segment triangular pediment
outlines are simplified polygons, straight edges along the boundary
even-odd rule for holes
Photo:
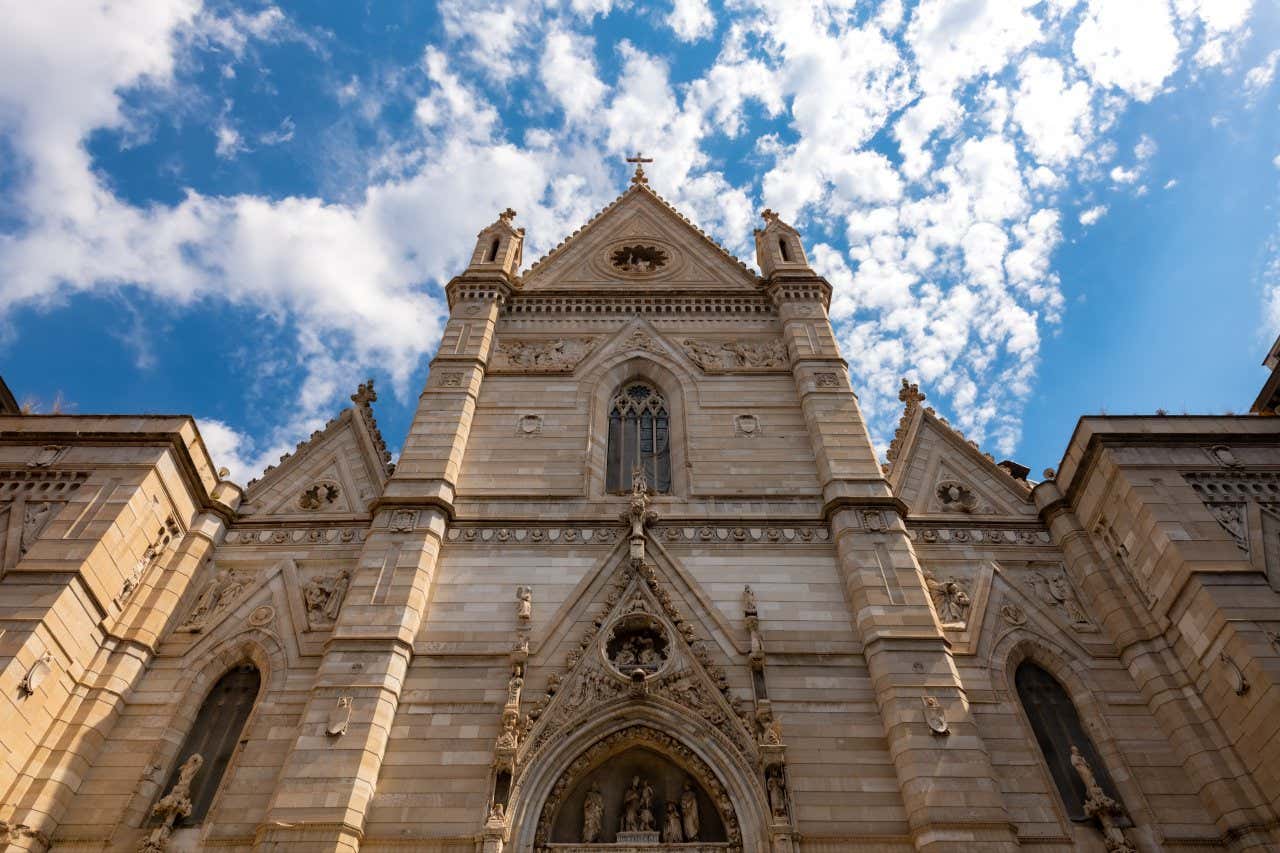
[[[646,186],[637,184],[531,267],[521,278],[521,291],[593,289],[612,287],[631,289],[734,289],[759,292],[757,275]],[[634,267],[623,258],[630,247],[649,247],[656,251]]]
[[[300,445],[277,466],[268,469],[262,477],[249,485],[239,515],[260,519],[268,518],[293,521],[328,520],[366,516],[369,503],[381,493],[387,477],[385,463],[379,458],[378,439],[356,409],[348,408]]]
[[[901,444],[893,461],[889,479],[896,495],[908,506],[913,517],[930,516],[965,518],[1028,518],[1037,516],[1028,486],[1016,480],[934,414],[924,409],[917,409],[906,426]]]
[[[607,584],[596,585],[589,613],[595,614],[586,630],[563,639],[565,669],[552,675],[546,694],[529,713],[527,734],[520,745],[521,764],[557,737],[607,709],[631,702],[650,702],[674,707],[700,718],[746,755],[754,754],[755,743],[742,702],[731,694],[716,647],[708,638],[705,625],[685,616],[686,606],[673,595],[674,586],[655,565],[619,564]]]

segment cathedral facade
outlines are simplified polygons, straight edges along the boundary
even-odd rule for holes
[[[190,417],[0,415],[0,844],[13,851],[296,851],[813,853],[927,851],[1258,851],[1280,849],[1280,429],[1274,380],[1247,417],[1084,417],[1057,468],[1035,484],[1019,464],[993,461],[934,413],[915,384],[902,383],[903,415],[885,464],[877,459],[827,315],[831,286],[810,268],[799,233],[768,210],[755,238],[758,274],[725,251],[651,190],[640,168],[626,193],[522,273],[523,233],[508,210],[480,234],[469,266],[446,287],[451,315],[395,466],[373,417],[374,388],[362,384],[346,410],[244,489],[218,473]]]

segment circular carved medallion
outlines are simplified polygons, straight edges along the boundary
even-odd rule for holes
[[[605,656],[621,676],[630,679],[639,671],[646,678],[652,677],[664,667],[670,656],[670,645],[665,628],[657,619],[647,613],[639,612],[625,615],[615,621],[605,635],[604,650]]]

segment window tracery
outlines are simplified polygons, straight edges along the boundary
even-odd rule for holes
[[[671,488],[670,441],[670,419],[665,399],[650,385],[640,382],[626,384],[613,400],[609,417],[606,482],[609,493],[625,493],[631,490],[631,471],[637,467],[643,470],[652,493],[669,493]]]

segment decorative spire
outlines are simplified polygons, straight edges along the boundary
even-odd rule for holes
[[[372,437],[381,460],[388,475],[394,472],[394,465],[391,461],[391,455],[387,448],[373,413],[371,403],[377,400],[373,377],[360,384],[355,394],[351,395],[350,399],[354,402]]]
[[[652,163],[654,158],[646,158],[638,151],[634,156],[626,158],[626,162],[635,164],[636,168],[635,172],[631,179],[631,185],[647,185],[648,181],[643,168],[643,163]]]
[[[918,384],[909,382],[906,378],[902,378],[898,398],[905,404],[903,412],[890,445],[886,453],[888,464],[885,468],[890,468],[897,456],[911,420],[919,409],[922,402],[926,400],[926,395],[919,391]]]

